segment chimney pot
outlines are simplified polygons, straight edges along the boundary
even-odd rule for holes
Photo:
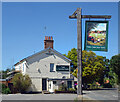
[[[45,35],[45,40],[47,40],[47,37]]]
[[[47,35],[46,40],[48,40],[48,36]]]
[[[51,40],[53,40],[52,36],[51,35]]]
[[[50,41],[50,37],[49,35],[49,39]]]
[[[54,44],[53,37],[51,36],[45,36],[44,45],[44,47],[45,49],[49,47],[53,49],[53,42]]]

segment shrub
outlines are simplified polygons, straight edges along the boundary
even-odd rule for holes
[[[31,84],[31,80],[28,75],[23,75],[20,73],[18,74],[17,74],[13,77],[12,82],[13,82],[13,86],[16,90],[16,91],[21,93],[25,93],[25,92],[29,87]]]
[[[9,88],[4,84],[1,84],[0,87],[1,85],[1,90],[0,91],[4,94],[10,94],[11,92]]]
[[[77,91],[75,89],[71,88],[69,88],[68,91]]]
[[[100,84],[99,83],[94,81],[92,84],[88,84],[90,90],[91,89],[96,89],[100,88]]]
[[[9,88],[5,88],[7,89],[3,89],[2,92],[4,94],[10,94],[11,92]]]
[[[62,83],[59,88],[58,90],[61,91],[67,91],[67,86],[66,85]]]
[[[110,79],[106,77],[105,76],[104,81],[103,87],[106,88],[113,88],[111,87],[115,84],[114,83],[113,81],[115,80]]]

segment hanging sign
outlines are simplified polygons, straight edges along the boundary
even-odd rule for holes
[[[85,49],[84,47],[85,50],[98,51],[107,51],[108,49],[108,21],[86,21],[85,34]]]

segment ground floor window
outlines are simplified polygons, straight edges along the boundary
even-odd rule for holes
[[[53,84],[56,84],[56,81],[53,81]]]

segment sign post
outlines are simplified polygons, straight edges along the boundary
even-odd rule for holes
[[[82,15],[82,11],[81,13],[82,9],[81,8],[77,8],[77,10],[70,16],[69,17],[70,19],[74,19],[77,18],[77,63],[78,73],[77,78],[78,76],[78,80],[77,84],[78,83],[77,93],[78,97],[80,95],[82,95],[82,20],[83,18],[87,18],[102,19],[109,19],[112,17],[108,15]]]
[[[82,59],[81,61],[82,57],[82,27],[81,22],[82,24],[81,20],[82,22],[81,17],[81,8],[78,8],[77,11],[77,63],[78,73],[77,77],[78,75],[78,88],[77,93],[78,95],[82,95]]]

